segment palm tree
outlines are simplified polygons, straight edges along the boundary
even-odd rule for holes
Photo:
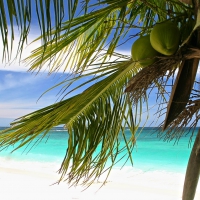
[[[60,169],[61,176],[59,181],[66,179],[72,184],[82,183],[91,183],[107,170],[108,176],[111,169],[117,161],[117,155],[122,151],[132,161],[131,155],[135,141],[135,134],[139,126],[141,119],[144,103],[148,104],[149,95],[154,87],[158,89],[158,115],[166,114],[166,118],[162,125],[164,131],[159,134],[166,140],[179,139],[183,134],[184,128],[189,124],[191,128],[196,128],[199,117],[198,113],[200,105],[198,83],[195,79],[199,60],[199,48],[200,40],[199,36],[200,14],[199,0],[170,0],[166,1],[158,0],[100,0],[96,1],[92,0],[81,1],[75,0],[44,1],[38,0],[33,1],[29,0],[18,1],[12,0],[0,1],[0,23],[3,46],[3,62],[10,61],[16,32],[15,25],[20,30],[20,38],[16,57],[20,57],[32,26],[33,18],[38,20],[41,36],[35,40],[42,40],[42,45],[36,49],[32,53],[25,61],[30,66],[29,71],[39,73],[43,66],[48,66],[48,71],[51,75],[63,67],[63,72],[70,68],[71,74],[66,76],[66,80],[55,86],[62,85],[62,99],[58,102],[17,119],[12,123],[10,128],[1,132],[0,139],[2,148],[21,142],[16,149],[28,144],[39,135],[42,139],[52,127],[63,124],[69,133],[68,148]],[[182,32],[180,47],[173,56],[159,56],[159,61],[143,69],[138,62],[133,62],[130,56],[123,55],[116,51],[116,47],[122,46],[129,41],[133,42],[138,36],[149,34],[155,24],[166,21],[175,21]],[[199,176],[199,136],[196,140],[191,158],[194,162],[189,162],[183,195],[184,200],[193,199],[198,178],[192,187],[187,187],[191,182],[187,177]],[[89,86],[83,92],[71,97],[68,95],[84,86]],[[126,146],[120,150],[119,141],[119,132],[123,136]],[[68,88],[86,76],[90,78],[72,89]],[[169,92],[165,90],[170,79],[176,80]],[[126,126],[131,130],[132,137],[128,139],[125,133]],[[100,154],[93,156],[97,146],[101,148]],[[189,165],[196,166],[196,174],[190,169]],[[112,164],[106,169],[106,163],[109,158]],[[169,104],[167,99],[170,93]],[[191,121],[195,115],[195,120]]]

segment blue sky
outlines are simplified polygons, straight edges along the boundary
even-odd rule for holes
[[[40,98],[41,95],[47,90],[64,79],[68,74],[59,73],[50,75],[44,72],[39,73],[37,75],[33,73],[27,72],[28,68],[22,64],[17,63],[19,62],[14,62],[9,65],[0,64],[0,126],[8,126],[15,119],[29,113],[41,108],[45,107],[57,101],[59,97],[59,92],[61,88],[56,88],[51,91],[46,93]],[[30,54],[30,50],[26,50],[23,56],[25,57]],[[125,53],[127,54],[131,51],[127,48]],[[30,40],[32,40],[34,36],[30,35]],[[35,47],[40,44],[34,44],[34,48]],[[81,92],[81,90],[78,91]]]
[[[24,72],[8,71],[0,71],[0,111],[1,109],[0,116],[0,126],[8,126],[10,122],[19,117],[35,110],[43,107],[55,102],[57,97],[56,95],[59,91],[50,92],[46,95],[45,95],[39,100],[38,100],[41,94],[55,83],[57,82],[55,77],[50,77],[46,75],[48,74],[43,74],[36,76],[29,73]]]
[[[32,74],[25,71],[16,71],[16,68],[15,71],[9,70],[10,71],[4,70],[0,70],[0,107],[0,126],[9,126],[10,122],[19,117],[51,104],[55,102],[59,99],[59,92],[61,88],[57,88],[44,94],[40,99],[40,97],[43,93],[54,85],[58,83],[65,78],[66,75],[61,73],[54,74],[50,76],[46,73],[42,73],[37,75]]]
[[[54,84],[58,83],[65,78],[66,74],[60,73],[54,74],[50,76],[46,73],[42,72],[37,75],[27,72],[28,67],[15,61],[10,64],[0,63],[0,126],[9,126],[10,122],[19,117],[51,104],[58,100],[59,87],[47,93],[39,99],[39,98],[47,89],[51,88]],[[26,46],[22,56],[23,59],[28,56],[32,50],[39,46],[41,42],[36,42],[31,45]],[[40,32],[37,26],[33,24],[33,27],[28,39],[28,44],[37,37]],[[150,114],[150,119],[148,124],[155,118],[154,114],[157,108],[153,107],[155,98],[155,94],[152,95],[149,102],[149,106],[152,107]],[[130,55],[130,51],[131,45],[133,41],[129,41],[129,42],[119,47],[119,51]],[[13,52],[15,52],[17,47],[18,36],[16,34],[15,39]],[[146,114],[143,115],[143,122],[146,118]],[[163,119],[160,118],[157,124],[158,125]],[[0,53],[0,60],[2,56],[2,50]],[[2,45],[0,40],[1,47]]]
[[[34,111],[43,107],[45,107],[59,100],[59,92],[61,88],[57,88],[50,91],[46,93],[41,97],[42,94],[47,90],[64,79],[67,74],[60,73],[54,74],[50,76],[46,73],[42,73],[37,75],[21,70],[17,71],[16,65],[14,70],[0,70],[0,111],[0,126],[9,126],[10,122],[19,117]],[[152,119],[153,115],[157,108],[153,108],[155,109],[151,110],[150,119]],[[153,95],[150,100],[150,104],[153,99],[154,99]],[[146,119],[146,114],[144,114],[143,118]],[[78,91],[81,92],[81,90]]]
[[[40,98],[41,95],[47,90],[64,79],[66,75],[61,72],[50,76],[46,72],[42,72],[37,75],[28,72],[28,66],[26,66],[22,63],[19,64],[18,60],[14,60],[13,62],[8,64],[0,63],[0,126],[9,126],[12,121],[17,118],[27,114],[36,110],[47,106],[57,101],[58,99],[59,87],[47,93]],[[39,36],[40,32],[39,28],[36,24],[36,21],[33,21],[32,28],[29,36],[27,45],[24,50],[22,55],[22,59],[30,55],[32,50],[40,46],[41,44],[39,40],[31,44],[32,41]],[[13,48],[13,59],[17,49],[19,36],[16,32]],[[118,49],[125,54],[130,54],[130,43]],[[0,53],[0,58],[2,61],[2,50]],[[0,41],[0,45],[3,46],[2,41]]]

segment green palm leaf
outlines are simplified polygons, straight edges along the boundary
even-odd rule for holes
[[[141,1],[119,1],[108,2],[110,5],[93,11],[77,17],[72,20],[67,21],[63,23],[61,28],[59,31],[60,35],[55,42],[53,35],[59,30],[53,29],[51,33],[53,39],[49,41],[39,48],[35,50],[31,56],[25,60],[30,67],[30,70],[40,70],[42,65],[48,62],[50,73],[59,70],[60,66],[64,66],[64,72],[68,68],[74,72],[82,72],[89,66],[98,61],[103,63],[109,59],[114,53],[115,48],[118,46],[120,41],[129,33],[134,31],[138,35],[142,35],[149,33],[156,21],[161,21],[166,20],[168,13],[166,9],[170,10],[170,14],[174,19],[174,16],[181,4],[178,2],[174,6],[171,2],[149,1],[146,4]],[[177,20],[181,20],[184,12],[186,12],[186,6],[181,6],[182,11],[176,16]],[[155,12],[158,8],[160,12]],[[95,7],[94,3],[91,7]],[[101,3],[96,5],[97,6],[101,5]],[[111,35],[113,39],[110,39]]]
[[[132,110],[132,106],[128,95],[124,93],[124,86],[132,75],[138,70],[136,64],[131,61],[124,61],[111,66],[106,77],[91,86],[82,93],[42,109],[29,114],[19,119],[12,123],[13,127],[1,133],[0,139],[2,148],[16,143],[21,142],[16,148],[17,149],[30,142],[40,134],[44,137],[52,127],[62,124],[65,124],[69,134],[68,147],[68,151],[61,167],[60,171],[62,174],[61,179],[63,179],[72,161],[72,166],[69,173],[70,180],[68,181],[77,183],[81,178],[94,176],[94,179],[98,177],[105,169],[105,164],[107,160],[111,158],[111,168],[116,162],[117,156],[124,148],[119,148],[119,133],[122,133],[125,140],[127,140],[126,144],[126,153],[131,159],[131,152],[134,145],[134,136],[136,129],[138,123],[135,118]],[[132,131],[133,137],[128,141],[124,133],[126,127],[130,127]],[[99,145],[102,152],[94,157],[95,150]],[[101,73],[98,78],[102,78]],[[92,79],[95,80],[96,76]],[[93,169],[92,171],[88,169]]]
[[[57,49],[57,53],[67,45],[77,39],[82,34],[86,32],[87,37],[85,39],[80,45],[81,46],[89,41],[95,41],[98,36],[97,45],[101,50],[99,43],[104,44],[111,34],[113,39],[109,39],[110,43],[107,48],[107,51],[109,55],[113,53],[115,48],[120,40],[122,38],[135,28],[139,34],[144,34],[149,31],[153,24],[158,20],[162,21],[168,13],[170,17],[174,18],[174,16],[181,18],[184,12],[188,14],[189,7],[177,1],[157,1],[151,0],[147,2],[139,1],[120,0],[118,1],[97,1],[99,2],[87,1],[84,3],[74,0],[63,1],[49,0],[45,1],[41,0],[35,0],[34,3],[30,0],[21,1],[8,0],[0,2],[0,27],[4,49],[4,54],[3,59],[8,61],[11,57],[12,48],[16,33],[15,25],[20,29],[17,32],[20,36],[17,55],[20,55],[27,40],[32,24],[38,23],[42,34],[40,38],[44,44],[41,50],[47,51],[42,57],[43,61],[47,61],[46,53],[49,60],[55,55],[54,49],[57,42],[65,40],[65,43]],[[93,44],[90,45],[91,51],[87,50],[83,57],[90,55],[95,51]],[[53,44],[52,54],[50,56],[49,50]],[[78,11],[79,6],[83,7],[82,10]],[[142,28],[141,33],[137,28]],[[36,11],[37,16],[32,15]],[[8,42],[10,36],[11,34],[11,40]],[[51,46],[47,50],[46,50],[47,46]],[[8,10],[8,16],[6,13]],[[83,51],[81,51],[82,56]]]

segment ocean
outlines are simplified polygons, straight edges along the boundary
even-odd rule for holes
[[[164,141],[158,138],[153,128],[144,128],[137,139],[136,145],[132,153],[133,161],[133,167],[130,161],[127,161],[125,165],[124,165],[125,161],[123,159],[118,162],[114,168],[121,168],[122,166],[127,167],[134,170],[151,171],[161,171],[179,173],[185,173],[188,161],[192,147],[195,137],[193,137],[193,141],[189,143],[190,139],[190,133],[182,137],[177,143],[173,140],[169,142]],[[20,162],[38,163],[49,164],[49,163],[58,165],[61,164],[66,152],[68,135],[67,131],[60,127],[58,127],[51,130],[48,138],[44,138],[38,145],[33,146],[24,147],[15,151],[11,153],[13,147],[10,147],[0,152],[0,159],[15,162],[22,161]],[[125,134],[129,135],[130,131],[127,129]],[[121,146],[124,146],[124,141],[121,139]],[[197,134],[197,128],[194,133]],[[3,129],[3,127],[0,128]]]

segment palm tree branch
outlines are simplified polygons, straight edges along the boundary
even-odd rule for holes
[[[41,132],[47,129],[48,130],[54,126],[65,123],[69,125],[71,123],[75,120],[75,116],[78,116],[83,113],[85,109],[97,99],[101,97],[102,95],[109,95],[109,92],[106,94],[106,91],[110,91],[109,88],[112,88],[114,83],[119,81],[125,74],[130,73],[130,69],[135,65],[131,61],[127,61],[119,65],[122,66],[114,73],[102,80],[93,85],[87,89],[82,93],[62,101],[29,114],[22,117],[12,123],[13,127],[8,130],[17,130],[16,135],[18,135],[18,131],[22,132],[25,131],[24,135],[31,135],[36,133]],[[24,131],[23,128],[26,124],[28,128],[24,128]],[[11,133],[12,136],[15,133]],[[22,136],[20,134],[20,139]]]

